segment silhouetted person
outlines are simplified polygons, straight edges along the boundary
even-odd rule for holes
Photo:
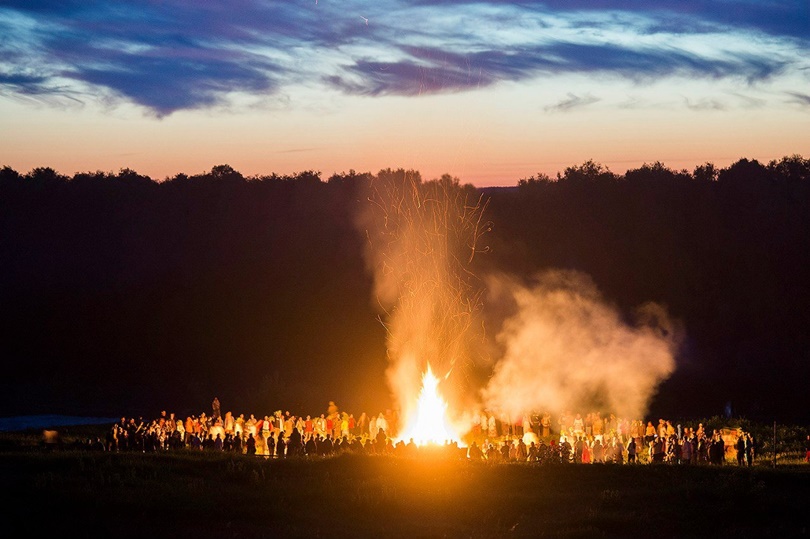
[[[572,447],[570,443],[566,438],[559,445],[559,455],[561,463],[569,463],[571,459]]]
[[[483,453],[480,448],[474,440],[470,446],[468,450],[468,458],[473,461],[480,461],[483,457]],[[411,438],[411,442],[413,441]]]
[[[232,443],[233,450],[236,454],[242,454],[243,444],[242,436],[238,435],[234,435],[233,440],[233,445]]]
[[[745,443],[745,458],[747,466],[752,466],[753,462],[755,443],[752,433],[747,433]]]
[[[297,428],[293,428],[289,437],[287,441],[287,456],[297,456],[301,454],[303,448],[303,444],[302,439],[300,432]]]
[[[269,436],[266,442],[267,454],[268,455],[272,457],[275,455],[276,448],[276,444],[275,439],[273,436]]]
[[[278,458],[287,458],[287,442],[283,436],[280,436],[276,443],[276,454]]]
[[[378,454],[385,454],[385,445],[387,437],[386,433],[385,433],[384,429],[379,429],[376,435],[375,440],[375,452]]]
[[[212,402],[212,419],[214,420],[221,419],[221,412],[220,403],[219,399],[215,396]]]
[[[738,437],[735,443],[736,457],[737,462],[738,466],[745,466],[745,434],[741,433]]]
[[[711,463],[717,465],[722,465],[724,460],[725,445],[721,437],[716,433],[709,446],[709,458]]]
[[[331,435],[324,435],[318,443],[319,453],[322,456],[327,456],[331,454],[332,450],[332,444]]]
[[[317,444],[315,436],[312,436],[306,441],[305,446],[305,455],[312,457],[317,456],[318,452]]]
[[[522,438],[520,438],[516,448],[515,459],[520,462],[523,462],[527,460],[528,453],[527,448]]]
[[[636,463],[636,458],[637,446],[635,438],[631,437],[627,445],[627,455],[628,463]]]
[[[583,457],[584,445],[585,443],[583,437],[578,436],[574,444],[574,461],[577,463],[582,463]]]

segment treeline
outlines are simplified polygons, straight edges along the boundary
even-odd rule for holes
[[[224,409],[255,411],[292,407],[299,413],[318,412],[330,399],[351,410],[373,412],[387,404],[385,337],[362,256],[365,237],[355,226],[357,210],[367,203],[364,190],[375,176],[418,174],[411,171],[349,172],[323,179],[319,172],[247,177],[225,164],[201,175],[178,175],[158,182],[129,169],[64,176],[47,167],[20,173],[6,166],[0,172],[0,325],[5,333],[0,351],[6,371],[0,381],[0,414],[52,412],[101,414],[154,415],[156,408],[199,413],[218,394]],[[520,180],[516,188],[465,188],[489,198],[485,214],[493,229],[480,240],[490,249],[474,261],[477,274],[505,271],[525,277],[548,267],[588,272],[608,299],[628,312],[647,300],[661,303],[683,324],[687,335],[675,375],[662,386],[652,410],[668,417],[713,415],[727,409],[753,417],[810,418],[805,397],[810,361],[810,160],[793,156],[765,164],[744,158],[722,170],[708,164],[689,172],[672,170],[657,162],[618,176],[593,161],[568,168],[554,179],[541,175]],[[185,410],[196,402],[201,410]]]

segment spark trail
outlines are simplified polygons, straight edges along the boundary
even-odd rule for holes
[[[479,249],[478,242],[490,227],[482,218],[487,203],[474,187],[460,185],[458,180],[447,175],[424,183],[417,171],[382,170],[371,182],[368,197],[370,204],[357,223],[367,235],[366,262],[375,279],[375,298],[384,314],[390,366],[387,371],[388,382],[405,423],[415,414],[422,379],[429,362],[442,384],[441,390],[453,409],[463,409],[465,397],[469,398],[467,371],[483,338],[477,318],[481,308],[482,283],[475,278],[469,267]]]

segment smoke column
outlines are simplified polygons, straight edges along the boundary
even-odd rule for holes
[[[587,275],[569,271],[547,271],[526,282],[504,275],[490,277],[483,283],[469,271],[480,240],[491,226],[482,219],[486,204],[473,186],[464,186],[449,176],[423,183],[418,172],[388,169],[371,178],[365,202],[357,223],[367,239],[365,260],[374,278],[374,299],[383,314],[381,321],[386,327],[389,364],[387,380],[404,419],[411,416],[421,388],[422,376],[429,363],[440,382],[440,391],[450,404],[450,420],[462,420],[461,414],[481,405],[499,414],[517,417],[529,411],[560,412],[612,412],[621,417],[641,419],[659,384],[673,372],[679,333],[662,308],[649,303],[638,310],[634,323],[626,322],[618,310],[607,303]],[[481,391],[470,373],[479,365],[491,365],[490,380]],[[495,344],[487,342],[482,321],[485,309]]]
[[[475,321],[481,307],[482,284],[467,268],[476,253],[476,243],[483,230],[481,196],[472,186],[461,186],[457,179],[447,176],[424,183],[417,172],[382,170],[371,182],[367,197],[369,203],[358,219],[358,225],[368,239],[365,255],[367,266],[374,276],[375,300],[385,316],[381,321],[386,325],[389,366],[386,376],[403,418],[410,416],[420,391],[422,376],[429,364],[441,382],[440,391],[456,410],[463,408],[460,396],[472,394],[466,386],[466,370],[483,339],[480,323]]]
[[[566,411],[586,413],[594,411],[615,413],[619,418],[642,419],[659,383],[668,377],[675,368],[674,353],[678,339],[678,332],[661,307],[649,303],[638,310],[636,324],[624,322],[616,309],[607,304],[590,278],[580,272],[550,271],[539,275],[526,284],[509,277],[494,277],[488,280],[488,305],[507,306],[510,315],[504,320],[496,339],[502,355],[495,365],[492,377],[483,392],[484,406],[516,418],[528,411],[544,411],[556,414]]]

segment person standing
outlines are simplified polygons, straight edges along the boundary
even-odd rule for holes
[[[611,444],[612,462],[616,464],[624,464],[624,448],[618,437],[613,437]]]
[[[754,445],[754,440],[752,435],[750,432],[746,434],[745,447],[744,452],[745,450],[745,457],[746,463],[748,467],[752,466],[753,461]]]
[[[385,417],[381,411],[377,417],[376,425],[378,432],[383,431],[387,434],[389,430],[389,426],[387,421]]]
[[[272,421],[268,415],[265,415],[261,423],[261,437],[263,445],[264,454],[272,456],[272,454],[269,450],[269,442],[268,442],[271,437],[272,429],[273,426]],[[258,423],[257,425],[257,431],[258,429]]]
[[[188,446],[190,436],[194,434],[194,424],[193,420],[191,416],[187,416],[184,423],[184,427],[183,440],[184,446]]]
[[[582,451],[582,464],[589,464],[592,462],[591,457],[591,451],[590,444],[587,438],[584,441]]]
[[[632,464],[636,462],[636,458],[637,446],[635,437],[631,437],[627,445],[627,452],[628,464]]]
[[[362,436],[368,434],[369,421],[367,413],[363,411],[357,421],[358,435]]]
[[[690,437],[684,437],[682,442],[681,449],[681,462],[685,464],[691,464],[693,461],[693,449],[692,441]]]
[[[372,415],[370,418],[369,423],[369,438],[373,440],[374,438],[375,440],[378,430],[376,420],[376,416]]]
[[[245,422],[246,432],[250,435],[252,434],[254,437],[254,444],[255,442],[255,438],[258,433],[257,425],[258,421],[255,416],[252,412],[249,417]]]
[[[223,427],[226,435],[229,434],[233,435],[234,431],[235,423],[233,415],[231,411],[226,411],[223,422]]]
[[[221,410],[219,398],[215,396],[212,402],[212,420],[221,420]]]
[[[547,413],[544,413],[541,419],[542,435],[543,438],[548,438],[551,434],[551,414]]]
[[[595,438],[592,449],[592,459],[594,463],[604,463],[604,446],[602,443],[601,438]]]
[[[736,455],[737,462],[738,466],[745,466],[745,433],[741,432],[738,437],[735,443]]]
[[[304,424],[304,439],[307,443],[314,435],[315,430],[314,427],[314,422],[309,414],[307,415]]]
[[[252,456],[256,455],[256,442],[253,432],[249,432],[246,444],[246,454]]]
[[[528,450],[526,445],[522,438],[519,438],[516,449],[516,454],[515,459],[519,462],[526,462],[528,455]]]
[[[276,441],[282,436],[283,432],[283,416],[281,410],[277,410],[274,414],[272,419],[273,423],[273,437]]]

